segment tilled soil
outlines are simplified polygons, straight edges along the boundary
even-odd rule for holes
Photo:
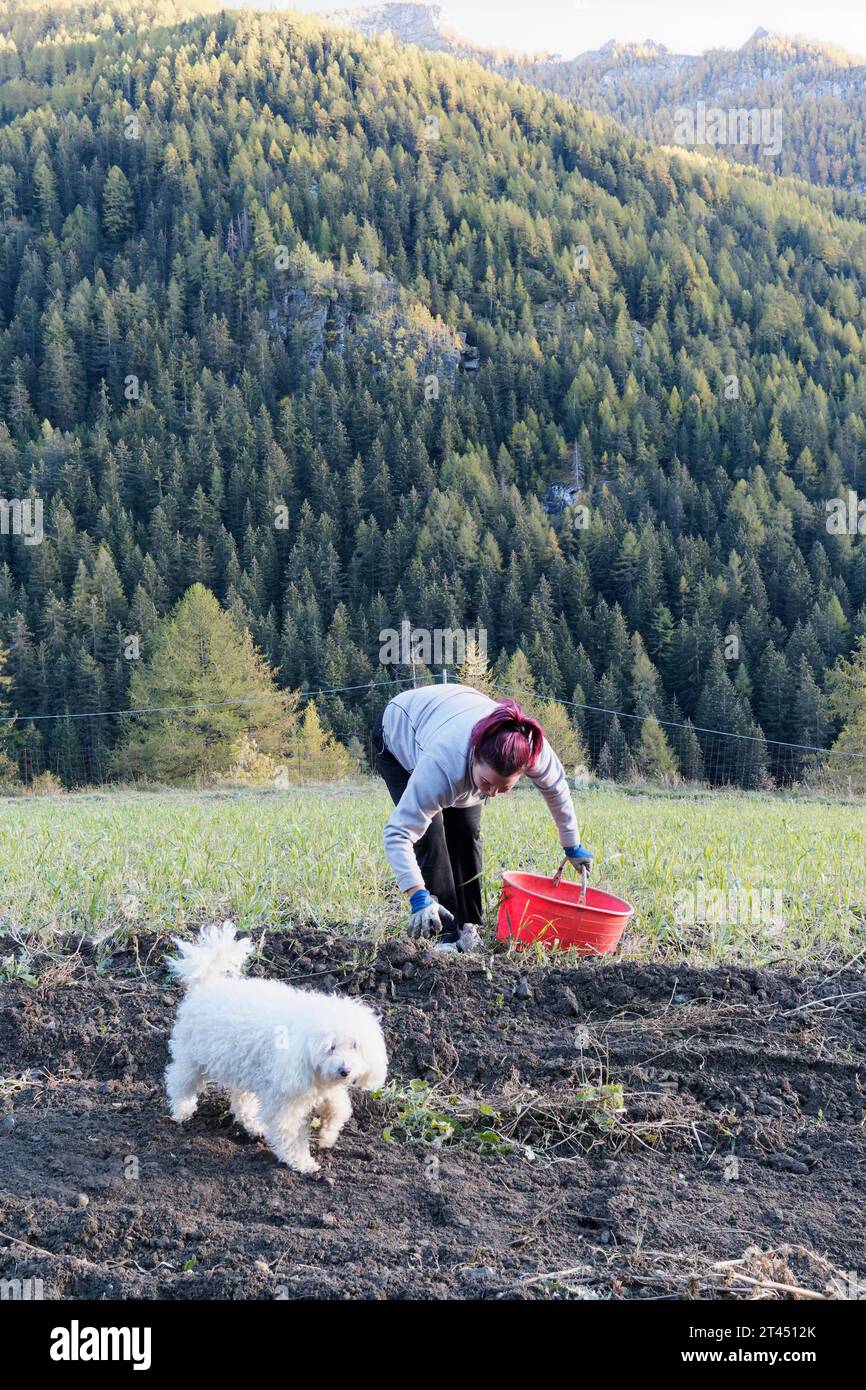
[[[177,993],[164,967],[165,942],[150,938],[31,957],[28,980],[9,980],[0,990],[0,1279],[41,1279],[44,1298],[290,1298],[789,1297],[798,1286],[840,1297],[863,1296],[866,1177],[866,994],[859,970],[797,976],[782,971],[590,962],[536,966],[514,957],[445,959],[396,941],[382,945],[311,932],[265,936],[252,972],[369,997],[380,1008],[389,1049],[391,1086],[382,1097],[357,1097],[354,1116],[316,1178],[295,1176],[234,1124],[219,1093],[205,1096],[194,1119],[179,1127],[168,1118],[161,1081]],[[6,940],[0,955],[20,958],[20,946]]]

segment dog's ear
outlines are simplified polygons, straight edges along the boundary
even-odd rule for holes
[[[313,1035],[308,1038],[307,1044],[310,1063],[313,1068],[319,1067],[333,1050],[337,1042],[336,1034],[330,1030],[322,1033]]]
[[[369,1029],[359,1041],[359,1045],[366,1064],[365,1070],[359,1077],[356,1084],[363,1090],[371,1091],[380,1090],[386,1081],[388,1060],[383,1038],[378,1026]]]

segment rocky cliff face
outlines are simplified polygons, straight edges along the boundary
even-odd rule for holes
[[[388,3],[354,10],[338,10],[322,14],[325,19],[353,29],[367,37],[390,35],[398,42],[473,59],[502,72],[593,104],[587,97],[593,86],[609,89],[623,81],[653,85],[693,78],[695,87],[704,86],[710,69],[723,74],[724,91],[732,95],[756,82],[805,77],[811,82],[827,73],[834,81],[828,89],[839,95],[848,84],[862,84],[865,75],[862,60],[833,46],[801,39],[790,39],[759,27],[738,50],[710,50],[700,55],[679,55],[652,41],[625,44],[612,39],[600,48],[569,58],[551,54],[532,55],[473,45],[458,34],[439,5],[420,3]]]
[[[395,280],[376,271],[365,270],[356,259],[345,273],[318,259],[308,248],[300,248],[291,255],[284,289],[273,300],[269,312],[271,331],[294,340],[301,350],[310,372],[319,364],[327,350],[343,354],[351,342],[361,346],[370,365],[385,372],[412,361],[419,376],[435,375],[445,380],[453,379],[458,371],[462,342],[443,321],[433,316],[426,307],[406,293]]]
[[[758,79],[768,81],[796,73],[813,75],[830,71],[862,82],[863,68],[853,56],[825,45],[801,39],[791,39],[759,29],[737,50],[715,49],[696,56],[673,53],[663,45],[647,42],[642,44],[609,42],[596,51],[583,53],[567,61],[559,60],[560,69],[572,68],[576,74],[603,80],[624,77],[631,82],[645,77],[648,81],[692,73],[698,85],[712,72],[722,72],[732,87],[743,86]]]
[[[366,37],[389,34],[402,44],[414,44],[425,49],[454,52],[462,45],[458,37],[446,24],[441,6],[409,3],[389,3],[356,10],[336,10],[323,15],[326,19],[354,29]]]
[[[413,44],[423,49],[446,53],[455,57],[472,59],[494,69],[503,61],[517,63],[529,61],[526,56],[502,49],[488,48],[472,44],[456,31],[440,6],[420,3],[387,3],[358,9],[322,12],[322,18],[332,23],[353,29],[364,37],[389,36],[401,44]]]

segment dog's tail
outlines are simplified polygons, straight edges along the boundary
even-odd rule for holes
[[[174,938],[181,955],[168,958],[168,966],[176,974],[187,989],[200,984],[223,978],[239,976],[254,946],[250,939],[236,939],[235,930],[231,922],[225,921],[222,925],[214,924],[204,927],[195,942]]]

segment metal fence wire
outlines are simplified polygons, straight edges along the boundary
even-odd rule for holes
[[[866,754],[850,753],[844,757],[828,748],[697,726],[688,721],[656,720],[671,756],[668,773],[646,768],[641,741],[646,715],[570,701],[538,697],[524,702],[530,712],[538,712],[544,724],[543,706],[562,706],[583,753],[572,759],[564,749],[557,749],[578,779],[595,777],[620,783],[679,782],[748,789],[800,787],[830,794],[851,795],[864,788]],[[112,753],[136,724],[161,719],[201,722],[211,710],[252,707],[268,701],[284,699],[288,691],[223,701],[158,706],[144,709],[66,710],[13,716],[0,729],[0,758],[8,771],[5,790],[30,789],[48,774],[65,788],[100,786],[130,778],[118,776]],[[300,713],[308,701],[315,701],[327,730],[334,701],[352,700],[357,727],[357,772],[365,771],[366,728],[379,708],[400,688],[430,680],[408,676],[294,692]],[[279,771],[280,783],[299,784],[318,780],[315,767],[305,767],[304,746],[297,727],[289,734]],[[496,685],[494,693],[519,697],[518,692]],[[448,681],[450,672],[443,670],[436,679]]]

